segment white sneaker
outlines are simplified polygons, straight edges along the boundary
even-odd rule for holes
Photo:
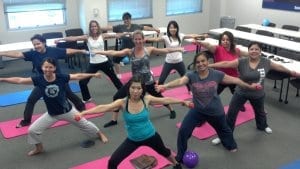
[[[272,129],[270,127],[266,127],[265,130],[266,133],[271,134],[272,133]]]
[[[122,77],[122,75],[121,74],[117,74],[117,76],[120,80]]]
[[[221,143],[220,137],[219,139],[218,137],[216,138],[211,141],[213,145],[217,145]]]
[[[124,62],[120,62],[120,66],[125,66]]]

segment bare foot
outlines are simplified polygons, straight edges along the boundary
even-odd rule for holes
[[[100,138],[100,139],[103,143],[107,143],[108,141],[108,139],[103,133],[99,132],[98,134]]]
[[[35,149],[30,151],[29,153],[28,151],[28,156],[31,156],[39,154],[43,152],[43,148],[42,144],[36,144],[36,145]]]

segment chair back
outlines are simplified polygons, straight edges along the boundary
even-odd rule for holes
[[[63,33],[61,32],[46,32],[48,33],[43,33],[42,36],[46,39],[63,38],[61,37],[63,37]]]
[[[65,33],[67,37],[70,36],[79,36],[84,35],[83,30],[80,28],[76,28],[72,29],[69,29],[65,30]],[[88,50],[88,48],[85,42],[82,44],[77,44],[77,42],[67,42],[66,44],[67,48],[81,49],[85,49]]]
[[[235,29],[240,31],[247,32],[251,33],[251,29],[247,27],[237,26]]]
[[[271,27],[276,27],[276,24],[271,22],[266,26]]]
[[[299,31],[299,27],[298,26],[290,25],[284,25],[283,24],[282,29],[284,29],[295,31]]]
[[[257,29],[256,34],[272,37],[274,37],[274,34],[271,32],[263,30],[258,30]]]

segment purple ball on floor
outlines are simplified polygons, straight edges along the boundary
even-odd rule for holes
[[[191,168],[192,168],[196,167],[199,161],[199,157],[197,153],[192,151],[186,151],[183,157],[183,163],[186,167]]]

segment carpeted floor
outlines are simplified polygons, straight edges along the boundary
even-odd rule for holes
[[[196,169],[274,169],[300,159],[300,132],[298,131],[300,122],[300,113],[299,108],[300,98],[295,97],[296,90],[290,86],[289,103],[285,104],[278,101],[279,92],[272,89],[273,81],[266,80],[266,94],[265,107],[268,114],[268,123],[273,130],[273,134],[269,135],[256,129],[254,120],[236,128],[234,135],[239,147],[238,152],[231,153],[224,149],[221,145],[215,146],[211,144],[211,138],[206,140],[199,140],[193,137],[189,141],[188,149],[197,152],[200,157],[200,161]],[[1,169],[65,169],[110,155],[126,137],[123,120],[119,117],[119,125],[109,128],[103,128],[103,124],[107,122],[111,117],[111,113],[109,113],[99,118],[95,118],[91,120],[108,136],[109,141],[106,145],[97,140],[95,146],[86,149],[79,146],[81,141],[87,138],[77,129],[70,125],[47,130],[43,135],[43,140],[45,153],[32,157],[26,155],[32,148],[27,142],[27,137],[23,136],[11,139],[5,139],[0,135],[0,159]],[[151,118],[157,130],[161,135],[166,145],[176,152],[176,141],[178,129],[176,127],[176,123],[181,121],[187,111],[187,108],[177,105],[173,107],[177,113],[177,118],[173,120],[169,119],[169,113],[166,108],[151,108],[152,113]],[[110,81],[105,78],[100,79],[92,79],[89,86],[93,98],[97,104],[108,103],[112,101],[112,97],[116,90]],[[0,76],[30,76],[31,68],[31,64],[20,60],[9,61],[4,63],[5,68],[0,70]],[[13,105],[15,106],[0,107],[0,121],[6,121],[22,117],[25,104]],[[0,83],[0,94],[23,90],[33,88],[31,86]],[[231,96],[229,90],[225,90],[221,95],[224,106],[229,104]],[[164,56],[153,56],[150,64],[154,66],[163,64]],[[44,102],[40,101],[35,106],[35,113],[39,113],[45,111]],[[184,55],[184,60],[187,66],[192,60],[195,53],[188,53]],[[64,72],[77,72],[82,70],[79,68],[69,69],[63,60],[62,63]],[[169,75],[168,81],[175,78],[179,77],[177,73]],[[131,66],[127,65],[122,67],[122,71],[129,71]]]

